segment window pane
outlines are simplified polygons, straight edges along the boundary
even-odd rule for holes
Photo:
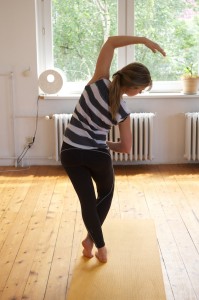
[[[199,1],[193,0],[169,0],[165,1],[159,0],[154,1],[148,0],[135,0],[135,35],[145,36],[156,41],[162,45],[167,53],[167,58],[163,59],[160,54],[154,57],[154,53],[149,53],[145,47],[136,47],[135,58],[136,60],[144,63],[151,71],[153,80],[178,80],[184,71],[185,67],[190,66],[193,62],[194,66],[194,70],[196,73],[198,68],[199,32]]]
[[[64,71],[67,81],[87,81],[93,74],[98,54],[101,47],[108,36],[117,34],[117,0],[89,0],[85,1],[79,0],[52,0],[52,11],[53,33],[53,44],[54,66]],[[116,57],[113,64],[116,66]]]

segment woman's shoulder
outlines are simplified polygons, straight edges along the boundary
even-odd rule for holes
[[[109,86],[111,82],[109,79],[105,78],[100,78],[96,80],[93,80],[89,81],[87,85],[85,86],[90,86],[99,84],[100,82],[104,82],[106,86]]]

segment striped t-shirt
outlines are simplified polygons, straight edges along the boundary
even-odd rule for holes
[[[109,89],[110,81],[106,79],[101,79],[89,85],[86,85],[84,90],[76,106],[73,114],[71,118],[70,122],[67,126],[64,136],[64,142],[75,147],[85,149],[107,148],[106,139],[107,141],[107,135],[112,125],[116,125],[120,122],[124,120],[130,113],[126,106],[126,102],[121,98],[121,104],[117,115],[115,120],[112,119],[111,114],[109,110]]]

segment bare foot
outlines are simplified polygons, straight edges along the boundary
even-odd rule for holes
[[[84,256],[88,258],[92,258],[93,256],[92,251],[94,243],[93,243],[92,239],[88,236],[82,241],[82,245],[84,248],[82,252]]]
[[[98,248],[98,250],[95,254],[95,255],[100,262],[105,263],[107,262],[107,250],[105,246],[101,248]]]

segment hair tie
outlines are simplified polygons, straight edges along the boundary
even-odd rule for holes
[[[122,73],[119,71],[118,71],[112,75],[114,76],[119,75],[119,77],[122,77]]]

